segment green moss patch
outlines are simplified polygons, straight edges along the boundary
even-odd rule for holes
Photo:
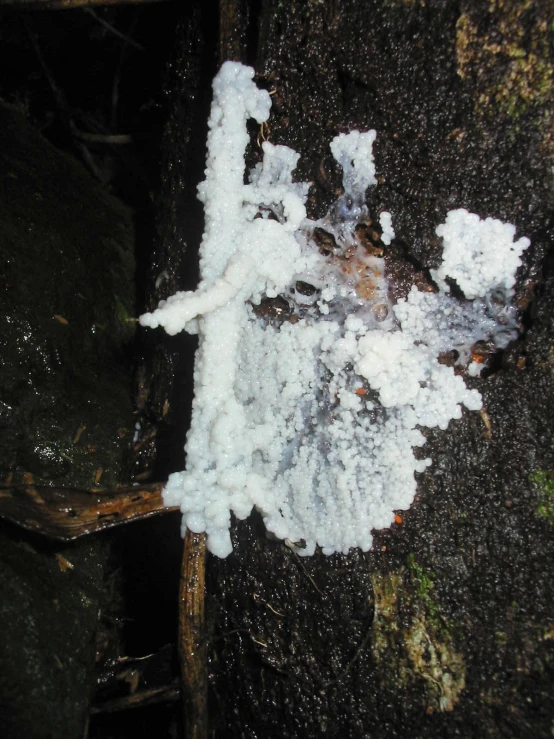
[[[538,471],[530,475],[529,480],[538,490],[538,501],[535,510],[537,517],[547,520],[550,524],[554,524],[554,471]]]

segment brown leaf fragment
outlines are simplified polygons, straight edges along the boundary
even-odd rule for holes
[[[61,554],[57,552],[56,557],[60,570],[63,572],[74,569],[74,564]]]
[[[177,509],[164,507],[161,493],[164,483],[155,483],[147,485],[127,487],[113,491],[93,490],[81,490],[68,488],[27,485],[8,486],[0,484],[0,517],[8,520],[24,528],[57,540],[68,541],[85,535]]]

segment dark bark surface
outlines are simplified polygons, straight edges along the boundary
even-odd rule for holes
[[[375,150],[379,185],[368,192],[369,211],[390,210],[394,217],[397,259],[424,270],[437,265],[442,250],[434,232],[448,210],[459,207],[514,223],[532,242],[519,275],[517,292],[525,327],[520,339],[497,357],[489,376],[467,381],[483,394],[485,413],[467,413],[444,432],[425,430],[432,466],[418,477],[418,495],[401,523],[376,534],[372,552],[300,559],[281,542],[269,541],[256,514],[233,527],[234,552],[225,561],[209,556],[207,580],[211,720],[216,737],[395,737],[550,736],[554,712],[552,689],[554,646],[552,427],[554,414],[553,361],[554,276],[550,248],[553,236],[552,6],[545,2],[361,2],[283,2],[264,0],[257,25],[247,12],[238,15],[251,25],[235,29],[242,44],[226,43],[229,49],[244,49],[244,61],[255,64],[259,82],[276,91],[268,132],[271,142],[290,145],[302,154],[297,178],[313,180],[308,209],[311,217],[324,214],[340,188],[340,173],[332,166],[328,145],[338,131],[377,129]],[[182,263],[167,270],[179,247],[199,243],[198,206],[193,203],[194,187],[203,174],[197,144],[206,131],[197,114],[207,112],[206,79],[213,72],[217,52],[206,43],[190,45],[190,23],[176,64],[178,95],[167,144],[173,154],[165,183],[169,211],[154,269],[174,276],[156,291],[157,299],[183,287]],[[178,399],[172,410],[182,415],[187,382],[181,379],[171,391],[166,369],[175,370],[192,348],[180,337],[159,353],[163,389],[155,391],[159,408],[166,392]],[[169,413],[167,427],[177,423]]]

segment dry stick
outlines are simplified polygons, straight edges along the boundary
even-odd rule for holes
[[[164,482],[103,491],[96,489],[88,490],[30,485],[0,486],[0,517],[8,520],[26,529],[57,540],[68,541],[102,530],[179,509],[164,507],[161,493]]]
[[[208,733],[207,706],[207,646],[205,636],[205,583],[206,537],[203,533],[197,534],[187,530],[184,542],[184,547],[179,598],[179,655],[181,674],[181,689],[184,729],[187,739],[207,739]]]

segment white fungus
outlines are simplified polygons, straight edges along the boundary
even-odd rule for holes
[[[196,292],[179,292],[139,319],[144,326],[163,326],[171,335],[183,329],[199,334],[191,426],[186,441],[187,469],[171,475],[163,494],[166,505],[181,505],[184,531],[207,532],[209,550],[223,558],[231,552],[230,513],[244,519],[256,506],[270,532],[293,543],[301,554],[312,554],[318,545],[325,554],[372,547],[372,530],[391,525],[395,510],[409,508],[416,492],[415,472],[423,472],[431,461],[413,453],[426,442],[420,427],[445,428],[467,408],[474,411],[482,407],[479,392],[467,388],[461,376],[437,359],[441,351],[456,350],[461,364],[469,362],[471,345],[481,338],[505,345],[515,332],[515,319],[506,294],[504,300],[493,299],[494,290],[510,290],[527,238],[513,243],[514,227],[461,211],[452,211],[437,232],[444,240],[444,262],[434,274],[440,293],[419,292],[414,286],[406,299],[391,303],[383,258],[371,255],[356,238],[355,226],[368,217],[364,191],[376,182],[372,150],[376,132],[340,134],[331,144],[331,151],[343,170],[344,193],[323,220],[308,221],[304,205],[310,184],[293,182],[292,175],[299,156],[288,147],[263,144],[264,156],[244,185],[244,155],[248,139],[245,122],[252,116],[261,124],[269,116],[270,95],[254,86],[252,69],[227,61],[215,79],[205,180],[198,188],[205,210],[205,231],[200,250],[201,281]],[[448,295],[447,277],[453,278],[471,301],[456,301]],[[381,213],[382,243],[394,238],[390,214]]]
[[[472,299],[482,296],[494,289],[511,290],[515,283],[515,273],[521,262],[521,255],[530,244],[529,238],[523,237],[514,243],[516,229],[514,225],[505,223],[489,217],[483,220],[477,215],[462,208],[449,212],[445,223],[438,226],[436,230],[437,235],[443,238],[443,261],[438,270],[430,270],[434,280],[441,289],[448,292],[449,288],[445,280],[449,277],[455,280],[467,299]]]
[[[395,237],[395,232],[392,225],[392,216],[390,212],[386,211],[382,211],[379,216],[380,225],[382,230],[382,234],[381,238],[382,242],[386,245],[390,245],[392,241]]]

